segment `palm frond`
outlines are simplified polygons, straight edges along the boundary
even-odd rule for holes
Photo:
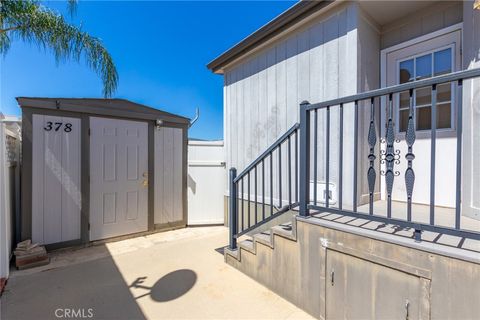
[[[118,75],[112,58],[100,40],[81,30],[81,28],[70,24],[60,15],[34,1],[9,1],[1,0],[0,5],[0,53],[7,53],[11,40],[18,39],[36,45],[40,48],[52,51],[57,62],[69,59],[79,62],[83,56],[87,64],[92,69],[99,75],[103,83],[103,95],[110,98],[118,84]]]

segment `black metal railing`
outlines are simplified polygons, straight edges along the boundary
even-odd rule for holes
[[[300,138],[300,216],[310,216],[310,211],[335,213],[414,229],[415,240],[421,241],[421,231],[429,231],[469,238],[480,239],[480,233],[474,230],[463,229],[461,225],[462,123],[462,86],[464,80],[480,77],[480,69],[472,69],[384,88],[316,104],[302,102],[300,106]],[[455,217],[453,226],[440,225],[436,223],[435,191],[437,128],[437,87],[442,84],[449,84],[453,91],[451,107],[456,111],[452,113],[455,121],[453,133],[456,140],[456,164],[454,194],[455,192]],[[429,222],[412,219],[412,200],[415,184],[415,170],[426,170],[421,167],[415,168],[415,154],[414,150],[417,132],[416,125],[416,103],[413,92],[420,88],[431,88],[430,136],[430,185]],[[315,140],[318,130],[316,121],[317,113],[322,112],[326,122],[324,134],[327,141],[324,145],[326,157],[323,165],[327,195],[329,193],[331,165],[335,163],[330,159],[332,138],[332,130],[330,124],[332,120],[331,114],[334,109],[338,114],[338,155],[336,165],[338,192],[338,206],[330,206],[330,196],[321,204],[311,197],[310,191],[311,165],[314,171],[313,186],[317,184],[318,161],[311,162],[311,152],[315,160],[319,149],[316,144],[311,144],[311,118],[313,113],[313,134]],[[406,165],[404,173],[404,187],[398,189],[405,190],[406,206],[405,219],[392,216],[392,197],[394,182],[398,182],[399,172],[396,167],[400,162],[401,154],[397,148],[402,144],[406,151],[404,157]],[[352,105],[353,131],[353,145],[349,155],[351,159],[353,177],[351,186],[344,186],[344,153],[349,151],[344,148],[344,113],[347,105]],[[397,138],[394,112],[401,93],[408,96],[408,117],[405,130],[402,134],[402,141]],[[386,195],[386,214],[374,214],[374,195],[378,189],[377,170],[384,166],[380,173],[384,178],[384,188]],[[359,211],[359,162],[367,164],[363,169],[366,176],[368,195],[368,212]],[[384,137],[379,140],[376,126],[379,116],[377,106],[385,109],[384,130]],[[363,134],[359,130],[359,111],[369,120],[364,133],[366,146],[359,146],[359,137]],[[364,163],[358,152],[362,148],[369,151]],[[350,191],[349,208],[345,208],[345,199],[344,194],[346,190]],[[379,145],[383,142],[384,148],[378,153]]]
[[[230,248],[235,249],[237,238],[268,222],[298,205],[299,149],[299,137],[298,132],[300,125],[296,123],[238,175],[235,168],[230,168],[230,200],[229,204],[230,242]]]
[[[480,68],[477,68],[388,87],[319,103],[311,104],[305,101],[300,104],[300,122],[288,131],[238,176],[233,167],[230,172],[230,248],[236,249],[236,238],[255,228],[279,214],[298,206],[300,216],[307,217],[313,212],[333,213],[414,229],[414,238],[420,242],[422,231],[429,231],[467,238],[480,239],[480,232],[463,228],[461,224],[462,126],[462,89],[464,80],[480,77]],[[456,140],[456,153],[454,157],[456,162],[454,191],[455,197],[454,226],[439,225],[436,220],[437,214],[435,186],[436,171],[438,86],[448,83],[453,91],[451,106],[456,111],[451,113],[455,124],[450,132]],[[415,170],[426,170],[416,166],[415,145],[417,138],[415,89],[430,88],[431,92],[429,140],[430,138],[430,176],[429,213],[427,222],[414,219],[412,212],[415,189]],[[398,149],[399,145],[406,150],[404,156],[406,167],[403,179],[405,198],[405,219],[393,216],[392,197],[394,184],[399,182],[398,165],[402,156]],[[408,96],[408,115],[401,142],[395,123],[397,119],[393,111],[397,109],[400,93]],[[270,193],[270,211],[269,217],[265,216],[265,164],[270,161],[270,189],[274,184],[272,177],[278,173],[276,184],[279,205],[275,208],[272,189]],[[282,202],[282,189],[281,146],[284,142],[288,144],[288,205]],[[386,212],[374,212],[375,195],[380,192],[379,176],[383,176],[382,187],[385,193]],[[369,200],[360,202],[359,188],[364,188],[358,180],[363,174]],[[262,197],[259,203],[257,196],[257,167],[262,170]],[[378,108],[385,108],[383,135],[377,127],[381,116]],[[290,153],[291,138],[295,135],[295,162],[292,167]],[[274,152],[277,148],[278,164],[274,173],[272,161]],[[253,203],[250,194],[250,181],[252,174],[254,181]],[[247,200],[244,196],[243,182],[246,178],[248,183]],[[254,222],[250,217],[252,202],[254,207]],[[291,179],[290,167],[295,169],[295,179]],[[263,213],[259,219],[257,208],[260,204]],[[295,200],[292,202],[292,184],[294,184]],[[359,210],[359,206],[368,206],[366,210]],[[322,117],[322,125],[319,129],[319,117]],[[361,146],[359,140],[361,136],[365,138]],[[319,171],[324,179],[319,181]],[[246,217],[244,205],[248,204]],[[345,184],[346,178],[352,184]],[[345,121],[346,111],[349,117]],[[343,172],[348,167],[349,172]]]

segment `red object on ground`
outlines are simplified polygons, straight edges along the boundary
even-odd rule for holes
[[[0,296],[1,296],[3,292],[7,282],[7,279],[5,278],[0,278]]]

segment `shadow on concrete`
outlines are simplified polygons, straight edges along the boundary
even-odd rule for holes
[[[141,288],[149,291],[148,292],[135,298],[137,299],[149,295],[154,301],[161,302],[167,302],[179,298],[188,292],[195,284],[197,280],[197,276],[195,272],[189,269],[180,269],[167,274],[161,278],[151,287],[143,285],[146,277],[139,277],[132,283],[130,287]]]
[[[48,319],[65,318],[69,314],[92,315],[91,319],[146,319],[138,305],[115,262],[112,256],[102,258],[67,266],[44,270],[33,274],[18,276],[11,278],[5,292],[0,301],[0,319]]]
[[[414,239],[414,228],[395,225],[394,222],[390,224],[374,221],[368,219],[368,214],[365,214],[365,218],[350,217],[341,213],[315,212],[310,215],[315,218],[335,222],[341,224],[354,226],[362,229],[378,231],[384,234],[399,236],[401,237]],[[426,242],[435,243],[451,247],[454,247],[473,252],[479,252],[480,247],[478,245],[480,244],[479,240],[469,239],[475,242],[476,246],[471,245],[467,247],[465,243],[468,239],[464,237],[450,235],[442,233],[422,231],[422,242]],[[451,241],[450,242],[442,241],[444,236]],[[429,235],[428,237],[424,235]]]
[[[225,250],[225,248],[229,247],[227,246],[224,246],[214,249],[215,251],[223,256],[224,256]]]

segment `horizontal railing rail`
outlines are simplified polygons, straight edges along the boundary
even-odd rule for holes
[[[277,148],[288,139],[289,135],[290,136],[297,131],[300,126],[300,123],[296,123],[280,137],[269,147],[249,165],[237,176],[234,182],[236,182],[241,179],[256,166],[264,159],[269,156],[271,152]]]
[[[319,109],[342,104],[350,103],[356,101],[366,100],[374,97],[385,96],[387,95],[424,87],[462,80],[465,80],[480,77],[480,68],[454,72],[444,75],[434,77],[401,84],[373,90],[339,98],[338,98],[323,102],[311,104],[307,102],[305,108],[308,110]]]
[[[300,104],[300,198],[299,208],[301,216],[309,216],[311,211],[333,213],[385,223],[413,229],[415,239],[420,242],[422,231],[430,231],[468,238],[480,239],[480,231],[462,227],[461,200],[462,178],[462,103],[463,81],[480,77],[480,68],[477,68],[405,83],[319,103],[311,104],[305,101]],[[436,168],[438,136],[441,128],[437,128],[439,103],[444,106],[449,103],[450,109],[451,124],[446,131],[456,139],[455,166],[455,181],[451,192],[455,200],[453,225],[437,222],[436,189],[438,185],[436,179],[437,172]],[[415,143],[418,135],[416,90],[428,88],[430,102],[429,129],[421,128],[429,135],[430,143],[429,149],[415,153]],[[415,170],[425,170],[420,164],[429,163],[429,204],[428,221],[414,217],[414,206],[419,205],[413,201],[415,195]],[[318,171],[325,179],[326,198],[324,203],[318,203],[316,190],[311,194],[311,181],[313,173],[313,188],[317,188]],[[345,132],[344,116],[345,108],[353,105],[353,132],[349,137]],[[404,120],[402,133],[396,127],[399,113],[400,94],[402,94],[403,108],[407,116]],[[400,147],[404,150],[403,166],[404,172],[403,186],[394,189],[400,175],[401,152]],[[339,196],[336,205],[332,205],[329,189],[333,179]],[[448,103],[438,101],[440,84],[450,94]],[[386,201],[386,212],[374,213],[374,203],[380,200]],[[404,218],[398,218],[400,205],[392,206],[394,191],[397,202],[405,204]],[[363,131],[359,132],[359,109],[367,122]],[[346,166],[353,177],[351,185],[344,185]],[[368,196],[368,202],[360,200],[360,187]],[[320,112],[324,120],[321,130],[318,125],[318,117]],[[365,187],[359,184],[359,174],[364,174]],[[359,149],[369,152],[363,158],[359,158]],[[345,148],[345,138],[350,137],[350,149]],[[359,138],[363,134],[365,145],[359,146]],[[323,152],[324,158],[318,161],[319,148]],[[338,158],[332,161],[332,147],[336,150],[335,154]],[[324,143],[318,146],[318,136],[325,139]],[[359,210],[359,206],[368,206],[367,212]],[[335,121],[332,126],[332,112],[336,113]],[[385,114],[379,114],[379,108],[384,109]],[[378,126],[380,117],[383,123],[380,129]],[[349,157],[350,163],[345,164],[345,157]],[[349,193],[349,199],[345,199],[345,192]],[[335,180],[331,177],[335,172]]]
[[[236,248],[236,239],[241,236],[265,224],[293,208],[298,206],[298,163],[299,138],[298,136],[299,124],[296,123],[273,143],[237,176],[235,167],[230,169],[230,248]]]

